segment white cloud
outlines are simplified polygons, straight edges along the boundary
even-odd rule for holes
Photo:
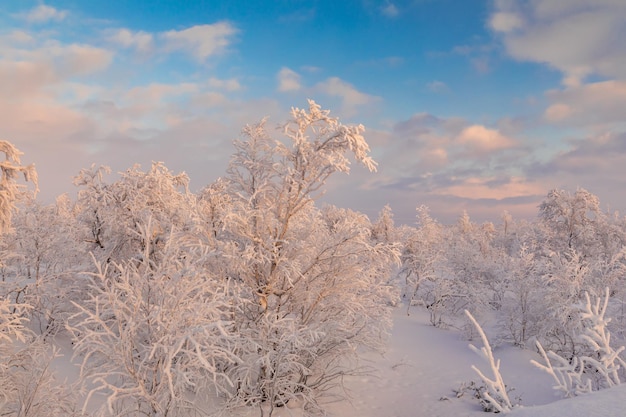
[[[242,87],[240,83],[237,79],[233,78],[229,79],[219,79],[214,77],[210,77],[208,81],[208,86],[212,88],[223,90],[231,92],[234,91],[238,91],[242,89]]]
[[[522,20],[521,16],[514,13],[508,12],[497,12],[492,15],[489,21],[489,25],[492,30],[500,32],[510,32],[522,28],[524,24]]]
[[[294,71],[286,67],[282,67],[277,75],[278,85],[278,92],[291,92],[301,90],[300,75]]]
[[[546,95],[551,104],[544,113],[545,119],[550,122],[581,126],[605,126],[618,125],[626,121],[626,81],[611,80],[566,88],[566,89],[549,91]]]
[[[303,65],[305,66],[300,67],[301,70],[310,73],[317,73],[321,71],[323,69],[317,66],[307,65]]]
[[[390,2],[388,2],[381,8],[381,12],[387,17],[393,18],[398,16],[399,14],[399,10],[396,5]]]
[[[514,166],[505,162],[514,152],[517,158],[525,154],[517,141],[504,135],[498,130],[475,124],[471,124],[466,120],[455,118],[440,118],[424,113],[413,116],[407,120],[396,124],[390,136],[385,142],[378,145],[383,154],[380,161],[381,173],[389,175],[402,188],[402,177],[410,184],[416,184],[424,189],[446,187],[462,184],[458,178],[474,177],[487,178],[512,177],[517,174],[508,170]],[[491,179],[489,185],[495,187]],[[493,167],[500,167],[495,172]]]
[[[51,65],[40,63],[24,61],[4,61],[0,60],[0,99],[13,100],[31,99],[35,96],[41,95],[42,88],[59,80],[58,76]]]
[[[576,0],[568,1],[544,0],[524,3],[507,1],[497,1],[495,10],[489,19],[489,26],[501,36],[508,53],[516,59],[544,63],[562,72],[564,84],[568,86],[580,86],[585,78],[594,74],[606,77],[626,79],[626,49],[623,41],[626,37],[626,2],[619,0]]]
[[[22,30],[14,30],[4,37],[2,37],[13,44],[13,45],[18,44],[26,44],[30,43],[34,41],[34,39],[32,35]]]
[[[380,97],[370,95],[359,91],[351,84],[337,77],[332,77],[315,85],[313,89],[314,92],[318,92],[333,97],[341,98],[342,106],[342,110],[346,116],[350,116],[355,113],[357,107],[372,104],[381,100]]]
[[[434,80],[434,81],[427,83],[427,88],[431,91],[437,93],[442,93],[449,92],[450,90],[448,86],[443,82],[442,81]]]
[[[109,67],[113,59],[113,53],[107,50],[87,45],[73,44],[65,45],[53,40],[49,40],[40,45],[36,45],[34,39],[30,39],[26,46],[8,42],[4,37],[0,42],[0,98],[14,100],[31,99],[36,96],[48,96],[46,89],[68,80],[72,77],[87,75],[104,70]]]
[[[64,20],[68,13],[67,11],[58,10],[53,7],[42,4],[19,16],[25,20],[30,23],[41,23],[53,20],[58,21]]]
[[[494,51],[494,44],[478,44],[470,45],[464,44],[466,45],[458,45],[452,48],[451,53],[467,57],[473,68],[480,74],[487,74],[491,69],[491,55]]]
[[[125,48],[133,48],[141,52],[147,52],[153,49],[153,35],[149,33],[142,31],[133,32],[128,29],[122,28],[109,33],[108,40],[117,44]]]
[[[62,71],[72,75],[86,75],[106,69],[111,63],[113,59],[113,52],[100,48],[88,45],[72,44],[71,45],[63,46],[54,51],[58,58],[59,65]]]
[[[572,112],[572,108],[569,105],[561,103],[557,103],[551,105],[545,110],[544,115],[547,120],[551,122],[559,122],[564,120],[571,116]]]
[[[238,32],[234,26],[227,22],[220,22],[213,24],[198,25],[180,31],[174,30],[165,32],[160,35],[164,41],[166,51],[176,51],[181,50],[189,53],[201,62],[206,61],[209,57],[223,52],[232,41],[232,37]]]
[[[199,92],[198,85],[193,83],[169,84],[153,83],[146,86],[135,87],[128,91],[124,98],[130,103],[135,105],[150,106],[158,106],[164,101],[173,98],[195,93]]]

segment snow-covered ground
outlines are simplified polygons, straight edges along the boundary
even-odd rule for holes
[[[486,416],[469,390],[460,398],[456,398],[454,390],[473,381],[481,381],[471,368],[472,364],[489,371],[481,358],[468,348],[469,342],[463,339],[458,332],[438,329],[429,324],[427,313],[417,308],[411,310],[411,315],[407,317],[405,308],[397,308],[394,313],[394,327],[388,352],[382,357],[378,355],[369,355],[370,364],[375,370],[371,376],[347,379],[346,384],[351,393],[351,403],[345,402],[333,404],[328,408],[332,417],[445,417]],[[531,351],[510,347],[494,348],[494,356],[500,359],[503,378],[507,384],[514,389],[510,394],[512,398],[521,397],[522,407],[513,411],[510,415],[517,417],[626,417],[626,385],[571,399],[560,399],[559,394],[552,390],[552,381],[549,376],[530,364],[531,359],[541,361],[540,356]],[[281,411],[280,417],[293,415],[289,410]],[[470,342],[480,347],[480,339]]]
[[[417,308],[411,309],[411,315],[407,316],[405,308],[398,307],[394,312],[394,326],[388,350],[383,356],[372,353],[366,355],[363,365],[371,368],[371,375],[346,378],[345,385],[350,395],[350,401],[336,402],[328,406],[329,417],[477,417],[486,415],[470,390],[466,390],[458,399],[455,391],[473,382],[480,383],[480,379],[471,368],[473,364],[488,372],[487,364],[468,348],[469,342],[481,348],[480,339],[468,342],[457,331],[439,329],[430,325],[427,312]],[[521,407],[508,414],[515,417],[626,417],[626,385],[570,399],[560,399],[559,394],[552,389],[552,381],[548,375],[530,364],[531,359],[541,361],[540,356],[531,351],[507,346],[494,348],[494,356],[501,361],[501,369],[504,380],[513,390],[510,394],[511,398],[521,398]],[[296,409],[288,407],[276,410],[273,415],[277,417],[300,417],[301,413]],[[77,368],[57,370],[70,380],[77,378]],[[259,409],[249,409],[232,417],[259,416]],[[57,366],[67,367],[70,360],[66,357],[57,362]],[[69,341],[64,341],[64,350],[69,351]]]

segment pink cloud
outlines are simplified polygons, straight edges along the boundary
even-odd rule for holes
[[[100,48],[87,45],[71,44],[60,48],[57,54],[61,71],[67,72],[68,75],[85,75],[101,71],[109,67],[113,59],[113,52]]]
[[[527,179],[523,177],[513,177],[506,181],[500,181],[494,177],[488,178],[472,177],[462,179],[460,183],[446,187],[437,188],[433,194],[447,195],[467,199],[491,199],[500,200],[508,198],[516,198],[543,194],[547,191],[545,184]]]
[[[471,150],[480,153],[487,153],[515,147],[516,143],[514,140],[503,135],[497,130],[487,128],[481,125],[472,125],[463,129],[457,137],[457,141]]]
[[[626,82],[613,80],[587,84],[575,87],[571,87],[561,90],[550,90],[546,95],[551,104],[545,111],[544,116],[547,121],[555,123],[566,123],[581,126],[591,126],[619,124],[626,120]]]

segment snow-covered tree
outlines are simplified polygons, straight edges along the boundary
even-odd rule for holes
[[[541,335],[549,306],[546,302],[543,263],[537,258],[532,242],[528,242],[528,247],[524,245],[515,256],[502,259],[503,264],[508,260],[502,271],[506,290],[501,301],[501,306],[498,312],[498,325],[501,332],[500,336],[502,340],[508,341],[518,346],[525,347],[529,339],[536,338]]]
[[[74,184],[80,187],[77,204],[79,212],[77,216],[83,225],[84,231],[83,241],[90,245],[90,249],[99,261],[120,262],[142,254],[146,242],[141,241],[141,235],[138,231],[138,225],[150,217],[155,229],[155,240],[172,226],[182,229],[189,219],[192,205],[192,197],[187,188],[189,179],[185,173],[175,175],[166,168],[163,163],[155,162],[147,172],[142,171],[140,166],[136,165],[121,173],[118,180],[108,184],[103,177],[111,171],[106,167],[97,167],[93,166],[89,169],[83,169],[75,179]],[[154,251],[159,249],[153,245]]]
[[[0,162],[0,235],[3,247],[0,260],[2,271],[2,280],[0,284],[0,414],[10,416],[71,416],[78,415],[72,407],[73,402],[70,390],[54,378],[50,365],[55,350],[46,345],[28,326],[33,309],[32,300],[27,297],[30,277],[19,275],[22,270],[14,262],[23,259],[16,251],[15,235],[11,229],[11,222],[18,203],[29,199],[29,194],[25,190],[25,186],[18,183],[17,178],[21,173],[25,180],[33,183],[37,192],[37,176],[34,165],[24,166],[20,164],[21,152],[8,142],[0,140],[0,152],[4,153],[5,159]],[[42,265],[36,258],[34,265]]]
[[[377,241],[382,242],[393,243],[398,240],[396,229],[394,222],[392,209],[389,205],[385,205],[372,225],[372,238]]]
[[[68,319],[68,328],[73,336],[75,357],[81,361],[81,376],[89,392],[85,404],[86,408],[96,394],[106,397],[103,414],[128,415],[134,412],[153,417],[192,415],[199,411],[196,399],[231,389],[235,384],[225,375],[225,369],[235,363],[231,316],[237,307],[234,300],[230,299],[229,281],[214,276],[212,270],[202,267],[216,255],[201,246],[185,246],[173,233],[162,242],[161,256],[155,260],[151,254],[156,225],[149,220],[137,226],[142,235],[140,239],[147,242],[141,260],[133,259],[117,264],[98,263],[97,273],[93,273],[90,298],[81,304],[74,303],[78,312]]]
[[[606,287],[604,297],[597,297],[592,303],[589,293],[585,293],[585,303],[579,306],[579,316],[583,326],[583,332],[579,337],[581,341],[592,354],[588,354],[583,358],[587,364],[594,368],[597,376],[596,386],[598,389],[607,388],[621,384],[626,377],[626,362],[621,355],[625,348],[623,345],[616,349],[611,344],[611,335],[608,329],[608,325],[612,319],[605,317],[610,295],[610,289]]]
[[[59,353],[57,348],[48,344],[40,337],[32,339],[32,335],[25,340],[28,343],[13,345],[13,350],[8,356],[6,351],[0,354],[0,413],[4,416],[37,417],[43,416],[58,417],[80,417],[84,416],[77,405],[77,396],[74,387],[68,385],[59,379],[53,367],[52,362]]]
[[[308,109],[292,109],[292,118],[283,128],[283,140],[274,140],[267,130],[265,120],[243,130],[244,140],[235,142],[236,150],[229,167],[226,188],[232,209],[219,221],[224,223],[217,234],[218,249],[228,257],[227,273],[238,287],[241,308],[235,315],[235,327],[243,339],[235,355],[246,359],[228,371],[239,383],[231,398],[231,404],[281,406],[292,400],[301,400],[307,409],[320,409],[319,399],[346,374],[352,371],[354,365],[347,360],[359,346],[381,348],[390,322],[386,305],[395,297],[387,282],[391,268],[398,255],[395,245],[383,242],[377,243],[371,239],[372,225],[364,215],[331,207],[321,210],[314,205],[315,198],[322,194],[325,181],[335,172],[349,172],[349,154],[371,171],[375,169],[375,162],[368,156],[369,148],[362,135],[363,126],[344,126],[311,100]]]
[[[30,314],[32,324],[41,333],[50,333],[62,328],[64,318],[71,308],[70,299],[74,299],[76,291],[81,291],[76,286],[77,282],[76,275],[86,266],[86,262],[89,258],[84,246],[79,242],[77,226],[73,211],[73,203],[64,195],[58,198],[55,204],[44,206],[32,199],[28,199],[19,205],[20,209],[13,220],[14,232],[4,237],[4,241],[11,249],[13,256],[4,262],[5,280],[13,282],[15,290],[20,292],[20,297],[33,307]]]
[[[438,300],[436,296],[432,302],[424,297],[429,288],[423,288],[422,283],[427,286],[444,278],[445,273],[442,269],[444,229],[439,223],[430,216],[428,208],[423,205],[417,208],[417,228],[412,228],[409,233],[405,234],[402,257],[402,268],[400,273],[405,279],[404,297],[408,299],[408,309],[414,302],[430,307],[432,324],[436,324],[439,320],[437,312]]]
[[[24,179],[34,184],[36,194],[38,183],[38,179],[34,164],[26,166],[21,165],[20,158],[23,154],[11,143],[0,139],[0,152],[4,153],[5,159],[0,161],[0,233],[6,232],[10,227],[12,214],[15,210],[16,204],[24,195],[24,186],[18,183],[17,179],[20,174],[24,176]]]
[[[562,252],[569,250],[576,250],[584,256],[593,255],[600,245],[598,230],[601,230],[601,225],[606,222],[606,215],[601,211],[598,197],[579,187],[574,194],[564,190],[555,189],[550,191],[539,207],[539,218],[553,233],[547,243],[553,251]]]

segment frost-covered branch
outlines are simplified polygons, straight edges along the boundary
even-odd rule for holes
[[[467,316],[475,327],[480,336],[484,346],[479,349],[470,343],[469,348],[483,358],[489,364],[493,377],[489,378],[473,364],[472,369],[476,372],[483,381],[486,387],[486,391],[483,394],[488,406],[493,406],[493,410],[486,411],[504,412],[503,413],[511,411],[514,407],[508,396],[507,389],[500,372],[500,359],[496,360],[493,355],[491,347],[487,338],[482,328],[468,310],[464,310]]]
[[[529,361],[535,366],[541,370],[549,374],[555,382],[553,389],[563,392],[566,398],[575,396],[592,391],[591,380],[583,376],[585,365],[584,360],[574,356],[570,362],[554,352],[550,351],[546,352],[541,344],[537,341],[536,345],[545,362],[545,365],[541,364],[534,360]],[[555,362],[554,366],[552,362]]]
[[[625,350],[624,346],[614,349],[611,345],[611,335],[607,326],[612,319],[605,317],[610,294],[609,288],[606,287],[603,301],[599,296],[592,304],[589,294],[585,292],[585,304],[580,306],[580,319],[583,324],[583,332],[580,336],[580,340],[584,343],[594,352],[593,356],[587,355],[581,359],[594,368],[599,375],[601,388],[607,388],[621,384],[620,370],[626,369],[626,362],[619,356]]]
[[[589,294],[585,292],[585,303],[577,306],[578,310],[578,317],[582,325],[582,333],[577,337],[584,345],[586,349],[582,354],[575,356],[568,360],[551,351],[546,352],[538,341],[537,347],[546,364],[541,364],[533,360],[531,363],[552,376],[556,383],[554,389],[562,391],[566,397],[575,396],[595,390],[619,385],[622,381],[620,374],[626,367],[626,363],[620,356],[625,346],[615,349],[610,344],[611,338],[607,326],[611,318],[605,318],[610,293],[607,286],[603,300],[599,298],[592,302]]]

